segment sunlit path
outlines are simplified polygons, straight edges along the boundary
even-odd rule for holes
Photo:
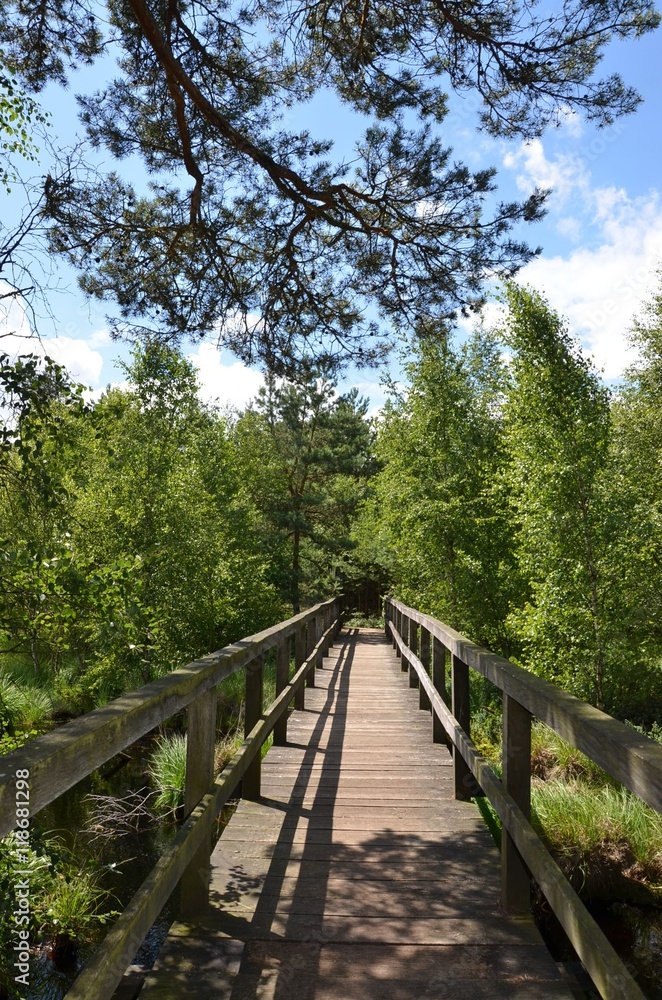
[[[430,714],[419,710],[419,691],[412,689],[382,631],[344,630],[316,675],[316,686],[306,690],[306,709],[290,715],[287,746],[271,748],[263,763],[260,801],[242,801],[212,855],[211,911],[201,924],[176,924],[140,996],[148,1000],[191,997],[236,1000],[397,1000],[429,996],[441,998],[544,1000],[571,995],[529,917],[507,917],[500,906],[499,855],[474,803],[455,801],[451,758],[444,744],[433,744]]]

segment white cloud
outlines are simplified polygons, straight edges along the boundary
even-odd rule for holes
[[[536,258],[518,273],[518,282],[532,286],[544,294],[553,308],[568,319],[571,332],[580,338],[585,348],[607,379],[618,379],[635,357],[627,336],[633,317],[656,286],[656,272],[662,256],[662,209],[658,193],[654,190],[644,197],[632,198],[624,188],[614,185],[601,187],[592,185],[588,156],[573,152],[548,159],[541,141],[536,139],[504,157],[504,166],[517,171],[516,182],[520,190],[529,191],[535,184],[555,189],[548,207],[557,232],[574,244],[566,253]],[[565,126],[572,136],[573,123],[566,121]]]
[[[656,192],[643,199],[630,200],[624,191],[613,189],[599,189],[592,192],[599,238],[593,247],[577,247],[567,256],[541,257],[533,261],[519,273],[518,282],[533,286],[547,297],[552,307],[568,319],[571,331],[579,337],[607,379],[618,378],[635,357],[626,337],[633,317],[656,286],[655,273],[662,257],[662,212]]]
[[[509,152],[504,155],[503,162],[506,168],[520,171],[516,175],[516,182],[519,189],[528,194],[534,187],[552,188],[551,203],[563,203],[576,191],[586,191],[589,187],[589,174],[583,161],[573,154],[560,155],[551,160],[547,158],[541,140],[537,139],[522,144],[515,152]]]
[[[189,353],[188,358],[197,368],[201,397],[204,401],[243,408],[256,396],[264,381],[262,373],[254,369],[249,368],[239,361],[224,363],[218,348],[209,343],[202,343],[195,352]]]
[[[17,299],[7,299],[0,302],[0,349],[12,359],[22,354],[35,354],[43,357],[48,355],[59,364],[66,368],[73,380],[82,382],[87,385],[96,385],[99,381],[104,361],[101,354],[92,347],[95,342],[95,334],[89,340],[66,336],[58,336],[38,338],[32,333],[27,315],[21,301]],[[0,286],[0,290],[6,286]]]
[[[457,322],[458,327],[467,337],[473,332],[482,324],[488,330],[499,327],[505,319],[507,312],[507,308],[502,302],[488,301],[481,308],[477,313],[473,313],[466,317],[459,316]]]

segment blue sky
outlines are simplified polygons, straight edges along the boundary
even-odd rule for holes
[[[656,284],[656,272],[662,259],[662,145],[659,101],[662,36],[660,30],[638,42],[614,42],[605,54],[600,73],[618,71],[643,94],[644,102],[636,114],[600,131],[570,114],[561,126],[532,143],[494,141],[476,131],[475,98],[454,99],[442,135],[469,167],[497,166],[500,198],[513,198],[528,194],[536,184],[553,188],[546,219],[520,233],[533,245],[541,245],[544,253],[521,272],[519,279],[544,293],[553,307],[568,318],[569,324],[608,381],[617,380],[633,357],[626,336],[631,319]],[[62,290],[50,298],[56,326],[45,319],[41,324],[47,351],[69,368],[74,376],[96,390],[123,377],[112,361],[127,349],[109,340],[105,318],[108,306],[87,300],[77,289],[74,273],[58,267]],[[211,342],[190,348],[189,354],[198,367],[203,394],[224,404],[243,406],[260,386],[260,373],[246,368]],[[351,118],[330,94],[322,94],[289,121],[335,139],[334,157],[350,156],[362,122]],[[50,87],[42,102],[52,116],[51,132],[62,144],[72,140],[76,131],[74,93],[102,86],[109,64],[79,74],[69,92]],[[384,399],[378,371],[350,371],[344,386],[358,385],[377,409]],[[0,316],[0,329],[26,333],[27,323],[19,308],[6,317]],[[1,217],[9,218],[15,207],[3,192],[0,196]],[[498,305],[488,304],[485,315],[487,322],[498,317]],[[5,350],[24,342],[5,337],[0,346]]]

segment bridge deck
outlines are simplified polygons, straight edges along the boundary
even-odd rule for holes
[[[445,747],[432,744],[430,714],[418,709],[418,692],[411,689],[389,644],[379,630],[344,630],[317,676],[315,689],[306,689],[306,709],[290,715],[287,747],[273,747],[263,762],[262,797],[258,803],[242,800],[212,855],[212,910],[199,925],[175,924],[141,995],[141,1000],[363,1000],[417,1000],[421,997],[465,1000],[552,1000],[571,995],[530,919],[506,917],[499,907],[499,857],[475,805],[453,800],[451,760]]]

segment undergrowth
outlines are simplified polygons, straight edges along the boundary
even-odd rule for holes
[[[542,723],[536,721],[532,728],[532,824],[574,887],[587,898],[622,899],[632,902],[653,903],[662,902],[662,817],[613,779],[588,757]],[[472,740],[497,773],[501,775],[501,714],[488,709],[478,712],[472,720]],[[485,798],[478,802],[495,841],[500,842],[501,826],[499,818]],[[647,734],[662,743],[662,727],[656,724]]]

